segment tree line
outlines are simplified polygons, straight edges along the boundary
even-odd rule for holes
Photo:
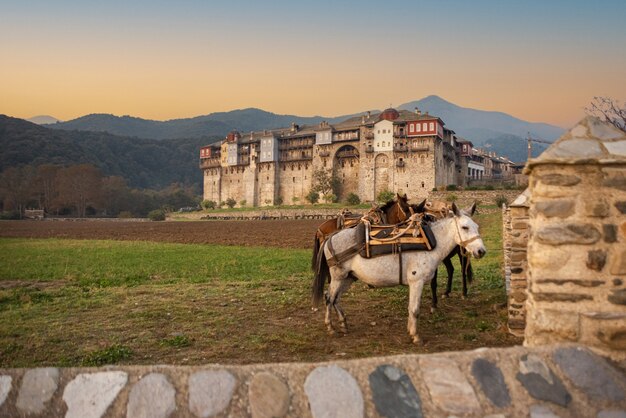
[[[170,211],[183,207],[198,206],[200,201],[199,192],[194,186],[184,186],[176,182],[161,190],[131,188],[122,176],[104,176],[99,168],[91,164],[81,164],[66,166],[50,164],[43,164],[38,166],[28,165],[7,168],[0,175],[0,208],[4,218],[20,218],[26,209],[43,209],[47,215],[84,217],[89,216],[118,217],[146,217],[151,210],[160,209]]]

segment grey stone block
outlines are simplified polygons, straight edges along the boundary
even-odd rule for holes
[[[16,403],[17,408],[21,411],[28,414],[40,414],[45,409],[45,403],[51,399],[58,386],[59,370],[55,368],[40,368],[29,370],[25,373]]]
[[[396,417],[400,418],[405,417],[422,417],[421,401],[420,397],[410,379],[405,373],[393,366],[389,365],[380,365],[369,376],[369,381],[373,396],[373,399],[377,412],[383,417],[391,418]]]
[[[617,379],[619,375],[605,360],[585,349],[574,347],[558,348],[554,353],[553,358],[555,362],[567,376],[575,386],[579,388],[589,396],[596,399],[617,402],[625,400],[625,394]],[[626,380],[622,377],[622,384]]]
[[[176,391],[165,375],[158,373],[150,373],[144,377],[135,384],[130,392],[127,407],[127,418],[168,418],[176,408],[175,399]]]
[[[314,418],[362,418],[364,414],[364,402],[362,392],[353,376],[343,369],[335,365],[318,367],[311,372],[305,380],[304,389],[309,401],[311,412]]]

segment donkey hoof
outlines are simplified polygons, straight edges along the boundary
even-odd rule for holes
[[[437,310],[436,307],[431,307],[430,309],[430,313],[432,314],[436,313]]]
[[[412,339],[412,343],[416,345],[420,345],[421,344],[421,340],[420,340],[419,336],[413,336]]]
[[[441,297],[444,299],[445,299],[449,298],[449,294],[447,293],[443,294]]]

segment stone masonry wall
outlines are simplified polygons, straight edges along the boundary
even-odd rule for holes
[[[100,368],[70,368],[0,369],[0,416],[93,417],[163,418],[170,417],[333,417],[340,418],[375,417],[563,417],[623,417],[626,413],[626,377],[622,368],[580,346],[561,345],[537,348],[480,349],[468,352],[396,356],[316,364],[299,363],[238,366],[209,365],[188,367],[166,366],[107,366]]]
[[[517,336],[523,336],[526,325],[526,310],[525,303],[527,299],[527,269],[528,222],[529,218],[528,191],[524,191],[510,206],[503,217],[503,221],[505,226],[503,236],[505,276],[508,280],[507,287],[508,322],[509,332]]]
[[[530,214],[529,223],[531,232],[528,247],[528,261],[530,276],[527,305],[526,345],[533,346],[568,341],[583,343],[616,359],[626,359],[626,134],[593,118],[587,118],[548,149],[540,158],[529,163]]]

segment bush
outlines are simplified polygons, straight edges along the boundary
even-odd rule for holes
[[[394,199],[395,195],[394,193],[388,190],[382,190],[377,197],[377,201],[381,203],[385,203],[389,201]]]
[[[324,195],[324,200],[326,203],[330,203],[337,202],[337,197],[335,194],[331,193]]]
[[[494,190],[494,186],[492,185],[486,185],[484,188],[484,190]]]
[[[283,200],[280,196],[275,199],[275,205],[278,206],[282,205],[283,204]]]
[[[453,184],[450,184],[446,186],[446,190],[449,191],[456,191],[457,189],[457,185]]]
[[[294,205],[298,205],[297,204],[299,200],[299,197],[295,196],[293,196],[292,198],[292,202]]]
[[[148,214],[148,218],[153,221],[164,221],[166,217],[165,213],[162,209],[158,209],[156,210],[150,211]]]
[[[132,218],[133,216],[131,212],[129,211],[122,211],[118,213],[118,218],[126,218],[124,219]]]
[[[21,219],[20,214],[18,211],[2,211],[4,212],[0,212],[0,219],[3,220],[14,220]]]
[[[347,196],[346,201],[348,205],[350,205],[355,206],[360,204],[361,202],[359,196],[354,193],[351,193]]]
[[[457,201],[458,198],[456,194],[452,193],[446,196],[446,201],[450,202],[454,202]]]
[[[225,201],[225,205],[232,209],[236,204],[237,203],[233,198],[229,198]]]
[[[310,202],[312,204],[314,204],[318,203],[320,195],[319,194],[317,191],[312,190],[305,196],[306,200]]]
[[[202,207],[207,210],[216,208],[217,204],[215,201],[209,200],[203,200],[201,204]]]
[[[498,207],[502,207],[504,205],[508,205],[509,202],[508,201],[507,197],[503,195],[497,195],[495,198],[495,202]]]
[[[244,199],[239,202],[240,207],[245,207],[247,203],[247,200]]]

